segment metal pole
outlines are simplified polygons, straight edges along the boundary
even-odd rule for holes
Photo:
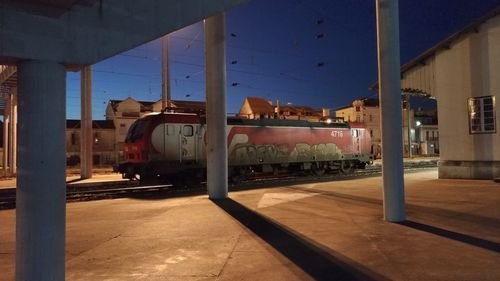
[[[161,66],[162,86],[162,106],[161,110],[164,111],[165,111],[167,106],[166,102],[167,98],[166,97],[166,87],[165,68],[165,43],[166,39],[164,39],[168,36],[166,36],[162,38],[161,43]]]
[[[12,155],[11,160],[12,158],[11,165],[11,174],[16,176],[17,170],[17,117],[18,108],[17,101],[17,90],[18,89],[14,88],[12,94],[12,108],[11,112],[12,118],[11,122],[12,136],[12,141],[11,145]]]
[[[166,107],[169,108],[171,107],[171,85],[170,68],[170,64],[169,45],[169,37],[167,34],[165,37],[166,45],[165,51],[166,49],[166,64],[167,78],[166,82],[167,88],[167,94]]]
[[[207,185],[209,198],[214,199],[220,199],[227,198],[228,194],[227,140],[226,133],[227,120],[226,115],[226,68],[225,45],[225,19],[223,13],[219,13],[205,20],[205,59],[206,59],[207,123]]]
[[[88,65],[83,67],[81,71],[81,126],[80,130],[81,134],[80,150],[80,168],[81,178],[84,179],[91,178],[92,176],[93,156],[92,158],[93,152],[92,150],[93,146],[92,113],[92,66]]]
[[[66,72],[64,66],[55,62],[35,61],[23,61],[18,64],[18,98],[19,102],[18,159],[18,171],[16,195],[16,280],[20,281],[25,280],[65,280],[65,214],[66,192],[65,167],[66,88]]]
[[[8,172],[9,176],[13,176],[13,164],[14,152],[13,147],[14,149],[13,140],[13,127],[14,119],[13,114],[14,116],[13,108],[14,99],[13,101],[13,95],[10,91],[9,96],[9,105],[8,103],[9,109],[9,127],[8,132],[9,130],[8,139],[8,162],[7,160],[8,166]]]
[[[406,95],[406,99],[407,103],[406,102],[407,117],[408,135],[408,154],[409,158],[412,158],[412,148],[411,131],[410,112],[410,95]]]
[[[381,117],[382,147],[382,167],[384,190],[383,194],[384,200],[384,219],[391,222],[405,221],[404,183],[403,174],[403,143],[401,131],[402,131],[401,98],[400,63],[399,40],[399,27],[398,0],[376,0],[377,20],[378,61]]]
[[[10,124],[9,126],[10,121],[10,117],[8,112],[9,108],[8,103],[5,110],[8,111],[4,113],[3,136],[3,164],[4,176],[9,176],[9,172],[8,168],[9,164],[9,137],[10,129],[9,131]]]
[[[172,105],[170,103],[171,99],[171,85],[170,78],[169,45],[169,38],[166,34],[162,39],[162,62],[161,60],[162,66],[162,111],[164,111]]]

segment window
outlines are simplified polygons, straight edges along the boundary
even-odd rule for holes
[[[186,136],[193,136],[193,126],[189,125],[185,125],[183,129],[183,135]]]
[[[495,114],[495,96],[483,96],[485,97],[469,98],[468,102],[469,124],[470,134],[489,133],[496,133]]]
[[[126,126],[124,123],[121,123],[119,126],[119,134],[121,135],[125,135],[127,133]]]
[[[429,141],[430,140],[429,137],[429,131],[426,131],[426,140]]]
[[[370,122],[373,121],[373,117],[372,114],[369,114],[369,120]]]
[[[373,130],[370,130],[370,137],[374,138],[373,137]]]
[[[100,140],[99,135],[100,134],[96,132],[94,135],[94,144],[97,145],[98,145]]]
[[[175,129],[174,125],[167,125],[167,135],[173,135],[175,134],[175,130],[173,129]]]
[[[71,133],[71,145],[78,145],[78,138],[77,133]]]
[[[356,112],[360,112],[360,106],[356,106],[355,108]]]

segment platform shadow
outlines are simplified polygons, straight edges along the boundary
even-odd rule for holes
[[[462,212],[443,208],[418,205],[406,202],[405,205],[409,214],[428,214],[436,217],[451,218],[465,222],[490,228],[500,226],[500,219],[493,217],[481,216],[481,215]],[[372,198],[356,195],[347,194],[339,192],[318,189],[310,188],[304,188],[297,186],[289,186],[288,189],[297,190],[308,192],[312,192],[338,199],[339,199],[365,206],[365,207],[376,208],[382,211],[383,205],[383,199]]]
[[[74,179],[66,181],[66,184],[74,183],[79,182],[83,180],[82,178],[78,178]]]
[[[498,253],[500,253],[500,243],[495,242],[476,237],[461,233],[448,230],[425,224],[409,220],[399,223],[404,226],[436,235],[464,243]]]
[[[331,250],[326,250],[321,248],[254,211],[231,199],[225,199],[221,200],[213,200],[214,203],[242,224],[267,243],[316,280],[390,280],[379,274],[368,269],[362,265],[343,256],[337,253],[334,255],[330,254]]]

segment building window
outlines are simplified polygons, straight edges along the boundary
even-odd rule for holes
[[[355,108],[356,112],[360,112],[360,106],[356,106]]]
[[[369,114],[369,120],[370,122],[373,121],[373,117],[372,114]]]
[[[99,135],[100,134],[96,132],[94,135],[94,145],[98,145],[100,140]]]
[[[374,138],[373,137],[373,130],[370,130],[370,137]]]
[[[495,96],[483,96],[485,97],[469,98],[468,101],[469,124],[470,134],[489,133],[496,133],[495,114]]]
[[[121,135],[125,135],[127,130],[126,129],[126,125],[123,123],[122,122],[119,126],[119,134]]]
[[[429,131],[426,131],[426,140],[429,141],[430,140],[429,137]]]
[[[71,146],[72,144],[74,146],[78,144],[78,140],[77,133],[71,133]]]

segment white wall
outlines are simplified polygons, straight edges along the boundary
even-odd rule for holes
[[[500,17],[496,17],[481,26],[478,33],[471,33],[451,45],[451,49],[439,51],[435,58],[435,67],[436,95],[438,103],[441,160],[440,177],[467,178],[489,178],[493,176],[500,176],[500,137],[499,133],[500,117],[499,109],[500,95]],[[469,134],[468,110],[467,101],[469,97],[489,96],[493,94],[496,98],[496,127],[497,133],[491,134]]]

